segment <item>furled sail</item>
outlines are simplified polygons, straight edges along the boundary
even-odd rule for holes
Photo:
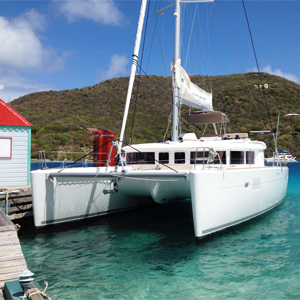
[[[173,61],[172,64],[172,71],[173,77],[175,73],[175,80],[173,79],[173,84],[176,84],[179,88],[179,96],[183,104],[205,111],[209,111],[213,110],[212,103],[212,93],[209,93],[200,88],[196,84],[192,83],[188,75],[185,70],[181,66],[181,60],[179,59],[175,62],[175,66]]]

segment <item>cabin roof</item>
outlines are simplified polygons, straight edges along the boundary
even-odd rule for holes
[[[0,98],[0,126],[27,126],[25,127],[31,126],[29,127],[34,126],[10,106],[2,100]]]
[[[144,152],[149,151],[149,152],[158,151],[162,152],[167,151],[171,152],[174,151],[195,151],[195,149],[199,149],[196,151],[201,151],[200,148],[211,148],[219,150],[245,150],[266,149],[266,145],[264,142],[256,141],[252,141],[248,138],[244,139],[235,139],[223,140],[219,138],[214,140],[211,139],[203,141],[202,140],[194,141],[190,141],[176,142],[170,141],[157,143],[135,144],[131,146],[126,146],[122,148],[125,152],[136,152],[140,151]]]

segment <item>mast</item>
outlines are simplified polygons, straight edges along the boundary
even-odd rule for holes
[[[122,142],[124,137],[125,130],[128,114],[130,103],[132,92],[135,76],[138,59],[139,50],[140,46],[142,32],[146,8],[147,0],[142,0],[142,3],[140,11],[140,16],[139,18],[135,44],[133,58],[130,77],[125,107],[122,126],[120,136],[119,150],[120,152],[122,146]]]
[[[181,75],[180,56],[181,56],[180,49],[180,39],[181,35],[180,31],[181,15],[181,3],[214,2],[214,0],[176,0],[175,4],[176,6],[174,14],[175,20],[175,37],[174,58],[174,62],[173,73],[173,128],[172,141],[177,141],[178,139],[179,115],[181,102],[185,104],[187,99],[181,98],[180,91],[179,89],[182,81]],[[192,92],[193,97],[200,95],[200,97],[204,102],[203,110],[212,110],[212,95],[206,92],[195,86]],[[195,104],[194,100],[191,102]],[[189,98],[188,101],[192,101]],[[199,105],[202,106],[203,104]]]
[[[175,81],[173,85],[173,130],[172,141],[177,141],[178,139],[179,114],[179,107],[180,103],[179,98],[179,88]],[[174,14],[175,20],[175,36],[174,59],[174,63],[175,65],[177,61],[180,57],[180,14],[181,10],[180,1],[176,0],[176,5]],[[173,80],[175,80],[176,76],[175,71],[176,73],[175,67],[174,69]],[[178,68],[177,73],[179,70]]]

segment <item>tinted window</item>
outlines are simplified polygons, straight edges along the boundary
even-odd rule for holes
[[[127,153],[126,156],[126,164],[155,164],[155,153],[153,152],[145,152],[143,153],[135,152],[133,153]]]
[[[169,162],[169,153],[167,152],[163,152],[165,153],[159,153],[159,163],[161,163],[168,164]]]
[[[208,151],[198,151],[196,152],[191,152],[190,155],[190,159],[191,157],[190,162],[192,164],[200,164],[208,161],[209,153]]]
[[[255,157],[254,153],[256,152],[252,151],[246,151],[246,164],[254,164],[255,162]]]
[[[222,164],[226,164],[226,151],[217,151],[218,155],[219,153],[220,159],[219,159],[217,155],[214,160],[214,164],[220,164],[220,161],[221,159]]]
[[[176,152],[175,155],[175,164],[184,164],[185,162],[185,152]]]
[[[244,164],[244,152],[242,151],[231,151],[230,156],[231,165],[232,164]]]

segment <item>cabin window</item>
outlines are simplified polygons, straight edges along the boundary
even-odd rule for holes
[[[169,153],[167,152],[160,152],[159,155],[159,163],[168,164],[169,162]]]
[[[126,156],[126,164],[155,164],[155,153],[153,152],[145,152],[141,153],[139,152],[136,152],[132,153],[127,153]]]
[[[190,164],[201,164],[208,161],[209,153],[209,151],[199,151],[195,152],[191,152],[190,155]]]
[[[175,152],[175,164],[185,164],[185,152]]]
[[[253,151],[246,151],[246,164],[254,164],[255,162],[255,152]]]
[[[223,164],[226,164],[226,151],[217,151],[218,155],[219,153],[219,157],[217,156],[216,156],[213,163],[216,164],[220,164],[220,160],[221,160],[222,165]],[[220,157],[220,159],[219,158]]]
[[[231,151],[230,154],[230,158],[231,164],[244,164],[244,152],[242,151]]]

